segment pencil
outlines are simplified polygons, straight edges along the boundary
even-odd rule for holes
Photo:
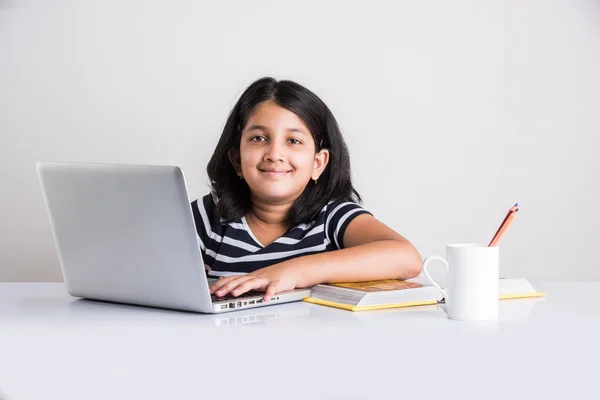
[[[494,235],[494,239],[497,236],[500,231],[502,227],[506,222],[509,216],[518,209],[518,203],[517,203],[512,207],[510,208],[504,219],[500,225],[500,226]]]
[[[515,216],[519,209],[518,203],[516,203],[508,212],[493,238],[487,247],[497,246],[500,240],[514,219]]]

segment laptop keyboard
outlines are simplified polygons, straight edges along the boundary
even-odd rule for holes
[[[214,302],[226,301],[236,299],[241,299],[255,297],[262,297],[264,296],[264,292],[256,291],[252,290],[252,291],[247,292],[238,296],[234,296],[230,293],[222,297],[214,296],[216,295],[211,295],[211,300]]]

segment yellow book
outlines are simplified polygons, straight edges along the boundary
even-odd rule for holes
[[[417,306],[432,305],[436,305],[439,303],[434,300],[418,302],[414,302],[391,304],[384,304],[368,306],[362,306],[352,305],[334,302],[311,297],[308,298],[304,299],[305,302],[338,308],[351,311],[363,311],[376,310],[396,308]]]
[[[306,302],[339,308],[351,311],[362,311],[416,306],[436,304],[443,299],[442,294],[432,285],[394,279],[351,283],[321,284],[312,288],[310,297],[304,300]]]
[[[501,277],[499,284],[499,292],[501,300],[508,299],[539,297],[545,296],[547,293],[537,291],[527,279],[514,277]]]
[[[442,294],[434,286],[423,281],[407,281],[391,279],[383,280],[351,283],[319,284],[312,288],[310,297],[306,298],[305,302],[343,309],[351,311],[366,311],[437,304],[444,301]],[[533,297],[540,297],[546,294],[538,291],[524,278],[501,278],[499,284],[500,300]]]

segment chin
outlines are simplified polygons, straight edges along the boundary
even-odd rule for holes
[[[259,197],[264,201],[274,202],[278,202],[289,199],[294,197],[294,191],[292,190],[281,188],[274,188],[267,190],[262,185],[261,189],[253,191],[257,197]]]
[[[258,193],[258,194],[263,201],[275,202],[279,202],[287,200],[293,197],[293,195],[288,192],[284,193],[277,193],[271,192],[267,193],[263,192]]]

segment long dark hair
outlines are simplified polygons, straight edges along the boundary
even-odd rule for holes
[[[310,131],[314,140],[317,152],[324,148],[330,152],[328,164],[319,178],[317,184],[309,183],[290,209],[287,218],[292,226],[314,220],[324,205],[333,199],[361,202],[360,196],[353,186],[351,180],[351,168],[348,150],[336,120],[330,110],[319,97],[304,87],[292,81],[286,80],[278,81],[268,76],[253,82],[243,93],[230,113],[216,148],[207,166],[207,171],[211,184],[211,188],[218,198],[214,221],[232,222],[238,220],[251,210],[250,190],[245,180],[241,180],[229,159],[228,154],[231,149],[239,150],[242,132],[249,118],[257,105],[265,101],[270,101],[296,114],[304,123]]]

